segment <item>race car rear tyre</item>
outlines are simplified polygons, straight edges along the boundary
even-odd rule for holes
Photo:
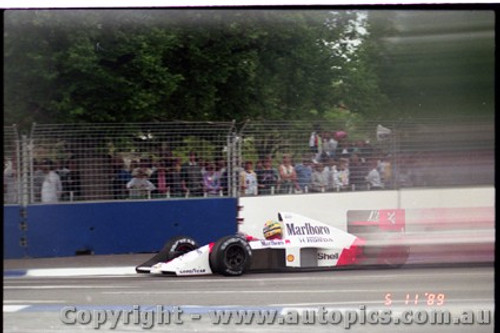
[[[382,250],[379,256],[379,260],[381,264],[387,267],[392,268],[399,268],[403,266],[407,261],[410,255],[410,248],[406,246],[389,246]]]
[[[213,272],[227,276],[238,276],[243,274],[251,266],[252,252],[250,246],[246,240],[237,236],[226,236],[217,241],[212,248],[209,259],[211,268]]]
[[[136,272],[141,273],[148,273],[151,267],[157,263],[162,262],[166,262],[186,253],[199,248],[198,243],[193,239],[189,237],[185,236],[177,236],[172,238],[167,241],[162,249],[153,257],[144,263],[136,267]]]

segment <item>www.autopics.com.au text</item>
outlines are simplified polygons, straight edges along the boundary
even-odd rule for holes
[[[60,310],[59,315],[61,322],[67,325],[88,325],[96,329],[106,326],[113,329],[121,325],[133,325],[148,329],[155,326],[170,325],[181,325],[188,322],[194,322],[208,319],[209,323],[213,325],[312,325],[333,325],[347,329],[355,325],[477,325],[492,325],[492,310],[471,310],[451,311],[443,309],[408,309],[395,312],[391,309],[368,309],[364,306],[360,306],[356,309],[335,309],[322,307],[310,308],[288,308],[278,309],[274,308],[238,309],[214,309],[206,308],[196,311],[178,306],[145,306],[135,305],[131,307],[118,309],[107,309],[101,308],[89,309],[67,306]]]

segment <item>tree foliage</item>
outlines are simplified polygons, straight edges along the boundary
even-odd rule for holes
[[[494,76],[495,60],[495,17],[493,12],[485,10],[481,11],[466,10],[450,11],[443,10],[429,11],[406,10],[408,11],[371,11],[368,18],[367,27],[371,34],[365,46],[372,48],[376,57],[370,56],[372,68],[377,73],[378,85],[390,101],[390,108],[378,113],[388,118],[395,117],[405,119],[428,117],[454,118],[473,115],[494,116],[495,84]]]
[[[323,118],[339,111],[339,104],[359,114],[371,114],[385,103],[372,63],[375,52],[368,43],[360,43],[368,37],[361,30],[363,24],[358,12],[263,10],[30,10],[6,12],[4,37],[5,97],[5,122],[28,126],[31,122],[141,122],[181,120],[222,120],[269,119],[273,120]]]

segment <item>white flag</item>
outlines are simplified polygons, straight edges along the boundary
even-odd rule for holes
[[[380,141],[386,140],[391,136],[392,132],[391,130],[379,124],[377,127],[376,132],[377,140]]]

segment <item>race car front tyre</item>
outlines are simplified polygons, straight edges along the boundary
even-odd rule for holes
[[[243,274],[251,266],[252,252],[250,246],[246,240],[237,236],[226,236],[216,242],[213,247],[209,257],[210,265],[213,272],[227,276],[238,276]]]
[[[144,263],[136,267],[136,272],[141,273],[149,273],[151,266],[155,265],[156,263],[169,261],[186,253],[194,250],[200,247],[194,239],[186,236],[176,236],[167,241],[162,249],[153,257]]]
[[[193,239],[189,237],[185,236],[178,236],[171,239],[165,243],[164,247],[161,252],[164,251],[166,252],[166,261],[168,261],[178,257],[188,252],[195,250],[199,247],[198,243]]]

